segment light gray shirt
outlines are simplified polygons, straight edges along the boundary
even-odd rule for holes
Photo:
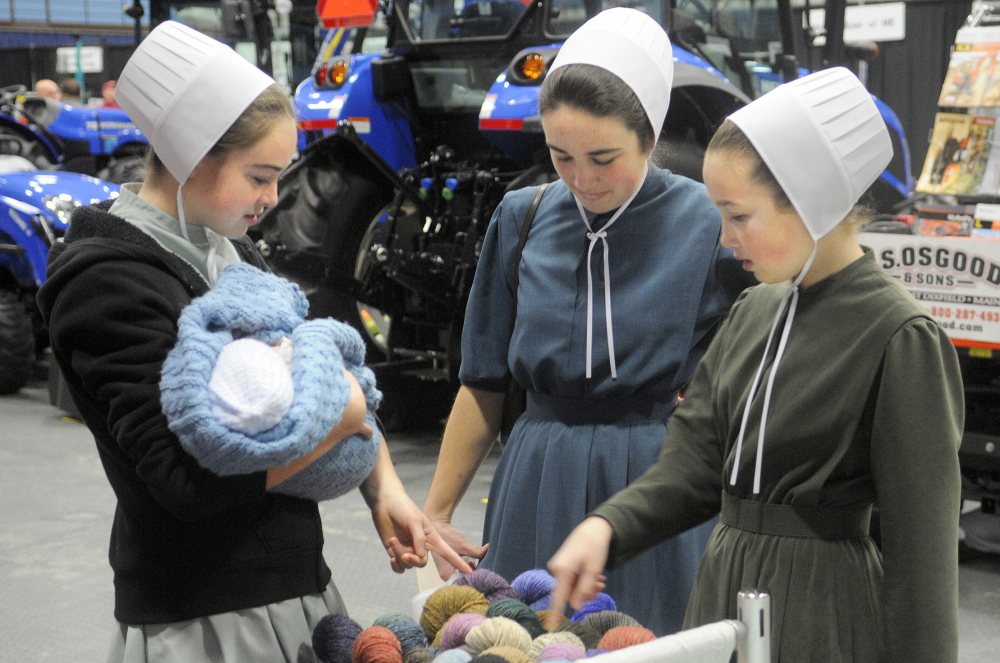
[[[122,185],[119,196],[112,205],[109,212],[124,219],[138,228],[151,237],[164,248],[187,262],[200,273],[210,285],[215,285],[209,276],[208,257],[212,245],[217,246],[214,258],[217,269],[216,276],[228,265],[241,262],[239,255],[230,241],[207,227],[190,223],[186,224],[187,240],[181,232],[180,221],[137,196],[141,183],[128,183]]]

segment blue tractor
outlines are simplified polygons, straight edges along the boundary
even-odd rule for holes
[[[358,326],[368,341],[369,357],[387,391],[390,424],[396,412],[422,410],[395,400],[394,384],[418,380],[424,387],[399,392],[427,394],[432,385],[454,388],[464,310],[486,224],[506,191],[556,178],[541,131],[537,107],[539,87],[563,40],[595,13],[618,3],[597,0],[389,0],[320,0],[316,10],[328,29],[311,75],[295,92],[302,156],[279,181],[279,203],[265,214],[257,230],[260,246],[277,272],[299,283],[310,298],[312,315],[337,317]],[[768,47],[769,42],[792,43],[788,1],[635,0],[628,5],[648,13],[666,28],[674,48],[675,72],[671,104],[654,158],[659,165],[700,180],[703,153],[712,133],[727,115],[779,82],[800,72],[792,56]],[[896,136],[899,158],[874,194],[888,205],[906,198],[912,188],[905,138],[896,117],[882,105]]]
[[[38,168],[49,170],[55,169],[85,174],[116,183],[142,180],[144,176],[144,158],[149,146],[148,139],[134,124],[123,110],[115,108],[85,108],[72,106],[28,92],[24,86],[15,85],[0,89],[0,155],[12,155],[26,158]]]
[[[48,346],[48,337],[35,303],[35,294],[45,279],[48,250],[67,230],[71,213],[78,206],[116,197],[119,187],[82,174],[39,170],[26,157],[0,154],[0,394],[14,393],[26,384],[31,377],[36,356]]]

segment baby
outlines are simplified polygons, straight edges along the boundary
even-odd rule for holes
[[[247,265],[237,264],[224,268],[214,289],[191,303],[180,315],[177,343],[165,360],[161,376],[162,405],[169,425],[184,447],[201,465],[220,475],[245,474],[280,467],[311,453],[341,419],[352,395],[345,370],[356,379],[365,397],[366,423],[376,432],[374,413],[381,399],[372,371],[363,365],[365,346],[358,332],[346,324],[331,319],[305,320],[309,304],[297,285]],[[368,438],[359,433],[344,438],[317,460],[271,489],[278,492],[319,501],[336,498],[361,484],[375,466],[382,439],[377,433]]]

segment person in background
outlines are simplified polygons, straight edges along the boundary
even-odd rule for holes
[[[84,106],[81,86],[78,80],[74,78],[66,78],[60,82],[59,87],[61,94],[61,101],[72,106],[80,107]]]
[[[637,478],[655,461],[677,398],[740,289],[750,281],[727,281],[726,262],[742,273],[719,243],[721,221],[702,184],[654,166],[649,159],[667,113],[673,74],[672,49],[664,30],[637,9],[615,8],[600,13],[577,30],[562,47],[542,85],[539,107],[544,135],[559,178],[544,193],[519,260],[517,254],[519,234],[537,187],[508,192],[495,212],[485,236],[464,322],[459,390],[444,433],[439,459],[424,510],[453,547],[508,579],[543,565],[586,514]],[[687,599],[712,524],[673,537],[609,575],[606,588],[618,608],[661,635],[680,629]],[[450,525],[450,518],[498,434],[505,394],[511,378],[527,389],[527,410],[514,424],[493,479],[485,519],[485,546],[473,546]],[[452,571],[446,564],[438,564],[443,577]]]
[[[62,93],[57,84],[52,79],[40,79],[35,83],[34,90],[36,95],[40,97],[53,99],[58,101],[62,99]]]
[[[116,101],[116,89],[117,81],[112,79],[105,82],[102,86],[101,90],[103,100],[100,105],[101,108],[121,108]]]
[[[332,432],[307,455],[269,468],[223,476],[206,469],[182,447],[163,410],[161,371],[178,341],[181,313],[212,291],[226,267],[267,269],[245,232],[277,198],[277,179],[296,153],[296,123],[290,100],[272,79],[223,44],[177,22],[166,20],[149,33],[130,58],[119,80],[118,102],[150,140],[149,174],[145,182],[125,184],[118,198],[78,209],[64,240],[49,251],[48,277],[37,299],[50,334],[53,354],[83,421],[93,434],[107,477],[118,499],[109,554],[115,582],[115,627],[108,662],[229,663],[253,661],[313,662],[312,631],[324,615],[346,612],[323,554],[324,532],[317,501],[281,492],[283,485],[352,435],[371,436],[363,390],[349,370],[336,377],[348,385],[347,405]],[[425,564],[431,546],[466,572],[472,570],[445,544],[405,492],[383,441],[373,469],[360,487],[394,571]]]
[[[644,476],[599,507],[568,538],[548,566],[557,579],[553,607],[584,601],[599,588],[602,574],[664,539],[722,512],[698,572],[684,627],[736,618],[737,592],[750,588],[771,594],[771,660],[803,662],[955,663],[958,655],[958,522],[962,495],[958,456],[964,421],[963,387],[956,351],[948,336],[907,291],[881,269],[871,250],[860,246],[856,230],[866,217],[855,205],[893,157],[889,133],[869,93],[849,69],[833,68],[784,84],[731,115],[711,140],[704,163],[704,183],[723,216],[723,241],[761,282],[737,301],[693,377],[671,421],[660,458]],[[880,550],[868,532],[872,504],[880,508]]]

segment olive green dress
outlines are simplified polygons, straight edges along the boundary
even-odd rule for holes
[[[615,533],[608,566],[617,565],[651,545],[723,511],[702,560],[685,619],[686,628],[736,616],[736,594],[741,588],[769,591],[772,603],[772,659],[782,663],[954,662],[957,658],[957,524],[960,508],[960,478],[957,453],[964,422],[963,391],[956,353],[948,337],[904,289],[878,267],[870,252],[844,269],[801,292],[789,339],[775,378],[762,455],[760,493],[752,494],[764,389],[758,389],[751,408],[737,474],[732,484],[736,442],[746,401],[786,285],[761,285],[750,290],[737,302],[696,372],[668,427],[667,439],[655,466],[593,513],[610,521]],[[880,509],[881,551],[867,535],[867,510],[874,503]],[[777,343],[773,343],[760,382],[766,385]]]

